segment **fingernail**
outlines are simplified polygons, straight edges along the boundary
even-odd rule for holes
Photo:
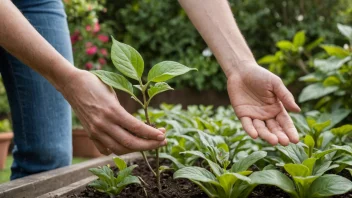
[[[165,139],[165,135],[163,134],[161,134],[157,136],[157,140],[161,141]]]
[[[167,140],[166,139],[159,145],[163,146],[167,145]]]

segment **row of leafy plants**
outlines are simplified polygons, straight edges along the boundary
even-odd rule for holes
[[[346,193],[352,190],[352,183],[348,178],[338,175],[342,172],[348,172],[352,175],[352,154],[351,139],[352,125],[344,125],[336,127],[350,112],[341,113],[341,109],[337,107],[332,114],[311,111],[304,115],[294,114],[292,116],[299,131],[302,141],[298,144],[291,144],[285,147],[281,146],[273,147],[260,140],[254,140],[247,136],[231,108],[220,107],[215,110],[210,106],[189,106],[187,110],[182,110],[182,106],[162,105],[160,109],[153,109],[148,107],[151,100],[155,95],[172,89],[165,81],[191,71],[192,69],[174,61],[163,61],[153,66],[146,77],[143,76],[144,70],[144,62],[142,57],[134,48],[113,39],[111,54],[112,61],[117,69],[121,74],[101,70],[91,71],[105,83],[114,88],[128,93],[137,102],[141,105],[142,109],[136,116],[151,126],[162,127],[166,126],[168,145],[154,151],[150,151],[148,156],[155,158],[156,169],[151,168],[147,155],[142,151],[142,156],[153,174],[160,193],[162,192],[160,176],[164,170],[174,169],[173,179],[188,179],[196,184],[210,197],[247,197],[259,185],[268,185],[275,186],[285,192],[288,196],[300,198],[317,197],[326,197]],[[89,185],[112,196],[121,193],[124,188],[130,184],[140,184],[143,188],[146,184],[143,178],[133,176],[132,171],[137,165],[128,166],[120,157],[115,157],[114,161],[119,170],[116,175],[108,166],[89,170],[100,178]],[[172,162],[171,166],[160,165],[160,158],[168,159]],[[136,89],[142,93],[143,99],[138,98],[135,94]]]

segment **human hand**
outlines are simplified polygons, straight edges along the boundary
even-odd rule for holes
[[[120,155],[136,151],[151,150],[166,145],[165,133],[165,129],[159,129],[159,130],[147,125],[131,115],[121,106],[115,93],[112,89],[99,80],[95,75],[87,71],[81,70],[77,70],[69,79],[64,87],[61,91],[74,110],[77,116],[80,120],[83,126],[101,153],[107,155],[111,153],[111,152]]]
[[[291,111],[298,112],[301,110],[295,102],[292,94],[287,89],[280,78],[267,70],[254,63],[246,64],[242,65],[228,76],[227,88],[231,102],[236,114],[241,121],[244,129],[252,138],[260,137],[273,145],[279,144],[288,146],[289,142],[298,143],[299,137],[296,129],[292,121],[285,108]]]

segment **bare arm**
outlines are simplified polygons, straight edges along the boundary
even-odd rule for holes
[[[246,62],[250,62],[255,63],[255,60],[241,33],[238,28],[227,1],[225,0],[178,0],[187,13],[192,22],[213,52],[227,77],[230,76],[234,69],[240,67],[241,63]]]
[[[81,122],[83,126],[89,134],[101,153],[108,154],[112,152],[116,154],[122,154],[137,151],[154,149],[166,144],[164,129],[157,130],[149,126],[138,120],[124,110],[121,106],[114,92],[104,84],[94,75],[89,72],[77,69],[54,49],[32,26],[10,0],[0,0],[0,46],[19,59],[24,63],[42,75],[59,90],[72,106]]]
[[[292,111],[298,112],[300,109],[294,100],[292,95],[283,84],[280,78],[258,65],[237,26],[227,1],[225,0],[179,0],[180,4],[184,8],[190,19],[210,48],[214,54],[227,77],[227,88],[231,102],[236,114],[241,121],[244,129],[253,139],[259,136],[274,145],[278,143],[286,146],[289,142],[298,143],[298,134],[289,115],[284,107]]]
[[[59,90],[61,89],[64,83],[63,82],[71,75],[78,70],[68,61],[57,52],[34,28],[25,18],[19,10],[8,0],[0,0],[0,46],[1,46],[24,63],[42,75],[47,79]]]

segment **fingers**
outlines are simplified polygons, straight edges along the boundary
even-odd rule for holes
[[[242,124],[243,128],[249,136],[253,138],[254,139],[256,139],[258,137],[258,133],[254,127],[253,124],[252,119],[248,117],[243,117],[241,118],[240,119],[240,120]]]
[[[278,143],[278,139],[276,135],[272,134],[265,125],[264,121],[256,119],[254,119],[253,122],[253,124],[260,137],[265,140],[269,143],[273,145],[276,145]]]
[[[101,154],[108,155],[112,153],[112,151],[104,146],[103,145],[100,141],[93,139],[92,140],[93,142]]]
[[[279,123],[283,130],[286,134],[291,142],[293,143],[297,143],[299,142],[299,138],[298,133],[291,119],[286,110],[282,107],[283,109],[280,114],[277,115],[276,119],[278,123]]]
[[[112,138],[121,145],[126,148],[133,151],[139,151],[150,150],[158,148],[162,146],[165,146],[167,143],[166,139],[165,139],[161,141],[144,139],[134,135],[130,133],[124,129],[119,126],[115,125],[113,129],[105,129],[105,132]]]
[[[270,119],[274,116],[272,115],[277,115],[281,110],[281,105],[279,102],[275,102],[277,103],[269,104],[264,106],[244,105],[238,106],[234,108],[236,115],[241,118],[244,117],[248,117],[253,119],[266,120]]]
[[[286,87],[283,83],[279,77],[277,81],[276,79],[274,82],[273,88],[274,86],[274,92],[275,94],[286,108],[291,111],[296,112],[300,112],[301,109],[300,108],[295,102],[294,98],[292,94]]]
[[[115,154],[120,155],[128,153],[134,152],[134,151],[123,146],[118,143],[113,139],[111,137],[104,133],[100,133],[100,134],[96,136],[92,136],[91,138],[94,142],[97,147],[102,154],[108,153],[108,152],[112,153],[111,152]]]
[[[121,107],[119,108],[116,116],[113,116],[118,125],[128,130],[136,135],[140,137],[144,137],[148,139],[153,140],[163,141],[165,138],[165,136],[163,132],[146,124],[139,120],[134,117]]]
[[[284,146],[287,146],[289,144],[289,140],[287,136],[283,131],[283,130],[277,122],[277,121],[273,119],[270,119],[266,121],[266,125],[270,132],[276,135],[278,139],[280,144]]]

